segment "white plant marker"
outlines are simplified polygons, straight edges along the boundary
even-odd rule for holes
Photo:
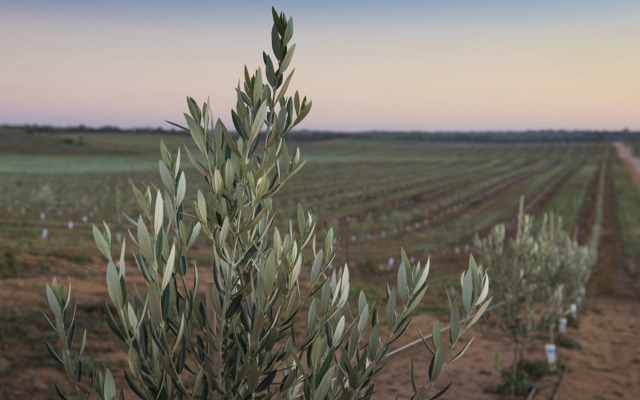
[[[546,344],[545,347],[545,351],[548,364],[550,370],[555,370],[557,359],[556,348],[555,344]]]
[[[566,317],[563,317],[559,319],[558,328],[558,330],[560,334],[566,334],[567,331],[568,321]]]
[[[122,240],[122,234],[119,232],[117,232],[115,236],[117,242],[121,242]]]
[[[48,229],[44,228],[43,227],[41,234],[42,239],[46,240],[48,237]]]
[[[46,214],[43,212],[41,212],[40,215],[40,220],[43,221],[46,219]]]
[[[68,221],[67,226],[69,230],[72,230],[74,226],[74,225],[73,221],[69,220],[71,221]]]
[[[393,268],[395,264],[395,259],[392,257],[390,257],[388,261],[388,264],[389,268]]]
[[[352,242],[356,242],[357,239],[356,235],[352,235],[351,238],[351,240]]]
[[[577,318],[577,305],[574,303],[570,305],[570,311],[571,315],[574,319]]]
[[[581,306],[583,301],[583,300],[582,296],[578,296],[576,300],[576,302],[577,306]]]
[[[578,305],[586,299],[586,289],[583,287],[581,287],[579,293],[578,298],[580,299],[580,303]]]
[[[82,223],[83,221],[86,225],[87,221],[89,221],[89,217],[88,217],[85,215],[83,215],[82,218]]]

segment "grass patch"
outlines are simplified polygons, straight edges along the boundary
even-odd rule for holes
[[[580,326],[580,322],[579,318],[574,318],[570,316],[568,316],[567,321],[567,326],[571,328],[579,329]]]
[[[633,271],[637,271],[640,266],[640,239],[640,191],[630,175],[625,169],[620,160],[617,157],[613,164],[614,182],[617,200],[618,216],[620,231],[626,254],[628,257],[629,268]]]
[[[4,247],[5,248],[0,248],[0,279],[11,278],[15,278],[20,277],[20,270],[18,261],[15,253],[12,249]]]
[[[566,335],[558,335],[555,339],[555,344],[559,347],[571,349],[582,349],[582,346],[577,341],[570,337]]]
[[[3,155],[0,164],[0,173],[41,174],[116,173],[120,172],[141,171],[152,171],[154,164],[152,159],[147,157],[133,156],[66,156],[44,155]]]
[[[554,371],[549,371],[546,361],[542,360],[530,361],[532,360],[523,360],[519,362],[515,378],[511,376],[510,371],[502,371],[503,381],[497,385],[486,388],[484,392],[502,395],[509,395],[514,394],[517,396],[527,396],[535,383],[544,376],[557,374],[563,369],[559,363]]]
[[[47,253],[47,255],[62,259],[67,260],[74,263],[83,265],[89,263],[93,260],[92,254],[88,250],[68,249],[58,248],[54,248]]]

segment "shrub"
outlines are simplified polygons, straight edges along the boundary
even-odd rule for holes
[[[590,276],[595,260],[589,246],[580,246],[576,239],[571,238],[569,234],[563,230],[562,219],[551,213],[544,215],[536,240],[540,249],[540,266],[539,285],[536,301],[542,304],[540,322],[540,328],[548,330],[550,343],[554,343],[554,335],[558,319],[569,312],[569,307],[582,292]]]
[[[4,245],[0,247],[0,279],[9,278],[15,278],[20,276],[21,271],[18,263],[16,259],[16,254],[20,254],[22,250],[22,246],[20,246],[16,249],[9,246],[4,247]]]
[[[561,218],[556,217],[553,213],[545,214],[539,227],[535,227],[533,217],[523,214],[523,199],[521,199],[520,209],[515,237],[506,238],[504,223],[496,225],[488,236],[482,239],[476,236],[475,243],[480,251],[483,265],[491,270],[493,278],[492,286],[494,297],[505,304],[497,313],[501,318],[503,328],[508,334],[512,342],[513,358],[509,375],[505,382],[517,382],[518,369],[522,362],[522,349],[529,343],[533,329],[545,329],[549,334],[550,343],[554,343],[554,333],[557,326],[558,318],[568,312],[569,306],[582,291],[591,274],[595,259],[595,251],[593,245],[581,246],[563,230]],[[516,390],[515,384],[509,383],[512,387],[512,395]],[[593,235],[600,234],[594,230]]]
[[[532,236],[533,222],[530,216],[520,216],[515,238],[508,239],[506,235],[505,224],[497,224],[487,237],[480,239],[477,235],[474,241],[482,257],[482,264],[492,271],[492,291],[494,298],[505,304],[495,311],[501,321],[501,327],[509,337],[512,343],[513,357],[509,382],[517,382],[517,368],[521,361],[523,342],[528,342],[534,325],[534,312],[533,303],[536,293],[538,273],[537,268],[538,248]]]
[[[291,154],[284,137],[309,114],[312,103],[298,94],[286,95],[293,72],[287,73],[296,45],[289,45],[293,31],[293,21],[273,10],[272,46],[275,59],[264,53],[266,82],[260,69],[251,76],[245,67],[244,85],[237,88],[237,104],[231,115],[237,135],[233,135],[218,118],[214,123],[208,102],[201,107],[189,97],[185,131],[190,132],[198,153],[184,149],[193,166],[207,183],[207,193],[197,190],[190,205],[180,150],[174,155],[162,144],[159,171],[163,188],[133,189],[143,213],[135,220],[130,218],[137,267],[148,285],[133,295],[128,292],[124,242],[117,258],[113,258],[112,236],[108,226],[92,229],[99,250],[107,260],[106,281],[111,304],[104,303],[105,320],[127,353],[129,369],[123,374],[130,388],[142,399],[223,398],[372,398],[376,390],[373,378],[379,374],[392,345],[407,331],[414,309],[419,305],[427,289],[429,264],[411,266],[403,250],[395,288],[386,286],[386,304],[371,303],[361,291],[354,311],[348,307],[349,271],[347,266],[329,273],[327,268],[334,258],[332,229],[316,240],[314,218],[299,205],[296,225],[291,221],[284,232],[274,226],[274,196],[304,164],[298,148]],[[55,280],[44,289],[54,319],[48,319],[59,340],[58,349],[46,342],[49,353],[64,369],[72,388],[80,398],[114,399],[118,393],[111,370],[95,371],[90,382],[82,379],[82,358],[86,340],[86,329],[78,351],[72,350],[77,326],[69,291]],[[416,398],[425,398],[445,364],[459,358],[467,348],[455,349],[460,336],[479,319],[489,304],[487,275],[471,259],[468,270],[461,275],[461,303],[451,300],[451,328],[446,347],[441,339],[439,324],[435,324],[431,343],[423,342],[432,355],[426,386],[418,383],[412,371],[410,379]],[[202,235],[211,247],[211,268],[214,284],[201,286],[198,266],[189,263],[189,250]],[[301,285],[301,270],[310,263],[309,281]],[[60,387],[55,385],[59,397],[67,398]]]

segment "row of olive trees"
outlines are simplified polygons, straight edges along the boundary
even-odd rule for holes
[[[236,134],[231,134],[221,120],[213,120],[208,102],[200,106],[189,97],[185,131],[189,132],[197,149],[194,155],[188,147],[173,153],[162,144],[159,168],[161,186],[132,189],[142,211],[138,219],[130,219],[135,261],[146,286],[131,293],[123,243],[117,258],[108,224],[93,230],[98,249],[107,260],[106,281],[110,302],[104,301],[105,319],[127,356],[128,368],[123,374],[131,390],[141,399],[234,399],[275,398],[340,399],[372,398],[376,392],[375,377],[380,374],[392,345],[407,331],[414,311],[422,300],[428,286],[429,262],[412,266],[403,250],[395,287],[387,285],[385,302],[371,302],[361,291],[353,310],[349,304],[350,283],[348,266],[331,272],[327,269],[334,258],[332,229],[316,239],[314,218],[299,205],[296,224],[291,221],[284,232],[274,226],[275,194],[304,166],[299,149],[291,152],[285,141],[286,135],[308,115],[312,103],[296,92],[292,97],[286,94],[294,72],[288,72],[294,52],[292,20],[273,10],[272,55],[263,54],[264,68],[251,75],[245,67],[243,85],[237,88],[237,104],[231,115]],[[55,386],[59,397],[96,398],[108,400],[125,396],[117,389],[111,370],[93,371],[91,378],[83,378],[82,357],[86,343],[86,329],[81,336],[70,294],[56,280],[46,287],[46,298],[54,318],[48,319],[59,340],[57,344],[46,343],[50,355],[63,367],[70,384],[63,388]],[[423,342],[432,356],[425,381],[409,376],[415,399],[425,399],[446,364],[460,358],[468,346],[457,349],[460,336],[482,316],[490,301],[488,276],[471,259],[468,270],[462,274],[460,299],[451,301],[451,329],[447,339],[440,337],[439,323],[434,325],[433,340]],[[200,268],[190,261],[190,248],[203,237],[210,247],[212,284],[201,284]],[[184,152],[207,185],[207,192],[189,193],[181,158]]]
[[[564,230],[561,218],[551,213],[544,215],[537,237],[540,249],[539,261],[540,265],[538,281],[540,286],[535,300],[542,305],[540,312],[540,328],[548,330],[550,343],[554,343],[554,335],[557,325],[558,319],[568,313],[571,305],[582,296],[596,261],[597,248],[587,245],[581,245]]]
[[[529,342],[535,330],[548,331],[550,343],[554,343],[554,334],[559,318],[569,313],[570,305],[583,294],[597,257],[597,239],[586,245],[581,245],[563,228],[562,219],[552,213],[543,215],[541,222],[536,225],[533,217],[522,213],[522,198],[516,231],[513,237],[507,237],[504,223],[494,227],[488,236],[481,238],[476,236],[475,241],[482,258],[482,263],[492,274],[492,293],[495,299],[505,305],[496,311],[501,320],[501,325],[512,341],[513,358],[510,373],[512,382],[516,382],[516,374],[522,358],[524,349]],[[594,226],[592,235],[599,235],[599,230]]]

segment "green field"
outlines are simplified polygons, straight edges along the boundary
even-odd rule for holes
[[[630,270],[637,272],[640,267],[640,225],[639,221],[640,211],[640,192],[638,188],[634,183],[632,178],[624,168],[620,160],[616,159],[613,164],[614,182],[616,193],[619,229],[624,246],[626,259]]]
[[[453,143],[395,138],[391,135],[367,136],[322,136],[317,141],[309,134],[290,138],[289,148],[299,147],[308,164],[278,196],[279,225],[286,225],[289,218],[294,218],[298,202],[317,216],[319,229],[334,228],[338,241],[338,263],[348,261],[356,273],[382,270],[391,256],[396,258],[402,245],[410,255],[424,259],[430,255],[447,266],[453,261],[463,263],[469,251],[472,237],[476,232],[483,232],[496,223],[510,220],[515,215],[519,197],[524,194],[527,211],[531,213],[553,210],[563,216],[568,229],[589,230],[580,219],[594,194],[591,184],[598,172],[608,143]],[[91,225],[106,220],[123,236],[127,228],[123,214],[136,217],[138,212],[129,182],[158,184],[157,161],[160,139],[173,151],[190,142],[190,136],[174,134],[31,134],[4,131],[2,136],[7,137],[0,161],[0,175],[5,189],[0,194],[0,234],[17,248],[29,241],[28,251],[38,254],[58,253],[63,257],[82,259],[92,252]],[[184,156],[181,163],[187,171],[188,186],[205,186]],[[43,229],[49,230],[47,239],[41,239]],[[68,229],[68,222],[73,220],[73,229]]]

